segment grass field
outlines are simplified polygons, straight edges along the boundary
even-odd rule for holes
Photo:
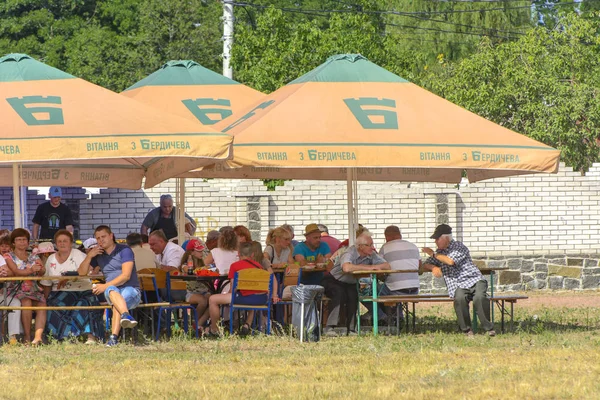
[[[470,339],[455,333],[454,316],[449,305],[424,308],[420,315],[424,317],[421,333],[408,335],[325,339],[318,343],[301,344],[286,337],[227,338],[215,341],[197,341],[179,337],[168,342],[110,348],[77,344],[54,344],[37,348],[3,346],[0,350],[0,380],[5,383],[0,398],[10,399],[33,398],[65,399],[112,398],[192,399],[199,398],[270,398],[293,399],[350,398],[373,399],[420,398],[511,399],[599,398],[600,391],[600,307],[591,306],[600,299],[600,293],[584,294],[586,300],[548,306],[534,297],[529,308],[524,301],[518,308],[516,332],[491,338],[483,335]]]

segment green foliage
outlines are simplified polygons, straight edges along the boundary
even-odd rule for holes
[[[235,41],[232,51],[234,78],[263,92],[271,92],[324,62],[333,53],[360,53],[379,65],[493,121],[561,149],[563,160],[577,169],[584,170],[598,160],[600,64],[598,6],[597,0],[583,0],[582,4],[551,8],[548,2],[536,1],[532,12],[529,1],[479,2],[414,0],[254,0],[248,5],[235,5]],[[115,91],[121,91],[172,59],[191,59],[215,71],[221,71],[222,3],[216,0],[5,0],[0,3],[0,54],[17,52],[26,53],[50,65]],[[265,184],[271,189],[284,182],[269,181]]]
[[[218,1],[188,0],[9,0],[0,4],[0,54],[16,52],[26,53],[50,65],[115,91],[121,91],[152,72],[171,59],[192,59],[213,70],[220,70],[221,38],[221,5]]]
[[[560,29],[549,30],[543,27],[537,28],[518,41],[495,46],[485,39],[476,54],[455,64],[446,63],[432,71],[424,81],[431,89],[447,99],[495,122],[562,150],[562,160],[576,169],[583,171],[599,158],[597,140],[600,134],[600,47],[600,24],[598,19],[584,19],[572,13],[561,18]]]
[[[277,186],[284,186],[285,182],[290,180],[274,179],[262,179],[262,181],[264,185],[267,189],[269,191],[275,191]]]
[[[236,30],[235,43],[232,50],[232,61],[236,74],[236,79],[266,93],[273,91],[324,62],[330,55],[344,53],[361,53],[376,63],[386,64],[386,38],[382,35],[381,28],[371,16],[363,14],[332,14],[328,21],[329,29],[320,29],[320,22],[315,19],[297,22],[288,14],[273,7],[269,7],[256,18],[255,25],[237,25]]]

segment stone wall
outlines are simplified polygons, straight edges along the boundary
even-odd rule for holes
[[[491,268],[496,268],[494,280],[494,287],[501,291],[521,291],[541,289],[564,290],[596,289],[600,288],[600,254],[548,254],[542,256],[532,255],[526,256],[512,255],[478,258],[474,258],[475,263],[480,269]],[[434,278],[430,273],[424,273],[420,279],[422,292],[429,293],[446,293],[446,287],[443,279]],[[485,279],[490,279],[488,275]]]

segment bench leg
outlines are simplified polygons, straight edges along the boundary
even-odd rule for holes
[[[402,303],[398,303],[396,306],[396,322],[397,336],[399,336],[400,332],[400,318]]]
[[[504,333],[505,319],[505,303],[503,299],[501,302],[501,311],[502,315],[501,324],[501,332]]]
[[[495,273],[492,269],[492,271],[490,271],[490,297],[492,297],[493,299],[494,293],[494,279]],[[492,303],[490,301],[491,313],[491,319],[492,325],[494,322],[494,308]]]
[[[514,319],[514,302],[511,301],[510,303],[511,307],[510,316],[510,323],[511,331],[514,331],[514,327],[513,323]]]

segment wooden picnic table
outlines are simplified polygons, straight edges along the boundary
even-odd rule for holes
[[[0,277],[0,283],[9,282],[17,282],[29,280],[32,281],[53,280],[67,280],[71,281],[83,279],[100,280],[104,280],[104,275],[91,275],[49,276],[43,275],[45,276],[22,276]],[[20,307],[8,306],[7,302],[8,298],[8,289],[6,286],[3,290],[3,306],[0,307],[0,334],[2,337],[2,341],[4,341],[5,323],[5,319],[8,317],[6,311],[28,309],[32,309],[32,307]],[[45,309],[49,310],[57,308],[55,307],[33,307],[33,309]]]
[[[226,284],[229,283],[228,275],[216,275],[212,276],[204,275],[182,275],[184,274],[172,275],[170,273],[170,279],[174,280],[189,281],[193,281],[200,282],[204,283],[212,294],[217,294],[221,292]],[[155,275],[149,274],[138,274],[138,277],[147,277],[151,278]],[[218,280],[219,282],[215,288],[214,282]]]
[[[378,293],[377,277],[391,274],[402,273],[418,273],[417,269],[412,270],[364,270],[354,271],[350,273],[357,278],[364,276],[370,276],[372,281],[372,296],[373,312],[373,333],[376,337],[378,334],[378,305],[377,301]],[[359,303],[357,319],[357,330],[360,335],[360,295],[359,297]]]
[[[100,280],[104,280],[104,275],[73,275],[61,276],[63,275],[55,276],[45,276],[20,276],[4,277],[0,277],[0,282],[22,281],[27,280],[35,281],[50,280],[76,280],[83,279]]]

